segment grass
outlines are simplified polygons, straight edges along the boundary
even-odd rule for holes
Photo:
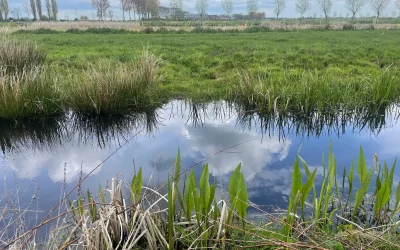
[[[158,60],[155,56],[150,54],[145,50],[143,54],[139,58],[137,62],[126,64],[117,63],[111,64],[106,62],[93,65],[84,70],[82,74],[78,74],[74,80],[67,88],[69,88],[67,100],[71,109],[77,113],[92,114],[99,114],[125,113],[129,112],[133,109],[150,103],[149,98],[149,91],[157,86],[158,80]]]
[[[386,162],[380,165],[378,156],[374,156],[374,165],[368,169],[362,147],[356,162],[352,161],[349,168],[344,168],[342,177],[337,176],[337,168],[332,146],[330,146],[327,161],[318,168],[309,168],[305,160],[298,156],[293,164],[292,189],[286,215],[273,215],[249,204],[247,191],[240,163],[231,174],[227,190],[221,190],[228,198],[222,199],[215,196],[216,184],[209,181],[210,177],[207,164],[203,165],[200,178],[196,177],[192,167],[182,171],[179,149],[175,162],[175,167],[164,186],[143,186],[142,170],[140,168],[129,182],[113,178],[108,188],[99,188],[98,192],[84,194],[79,190],[77,199],[68,202],[68,208],[50,221],[66,215],[64,220],[73,222],[56,229],[49,235],[47,243],[58,249],[124,249],[140,248],[151,249],[181,249],[202,248],[235,249],[239,248],[260,249],[282,248],[293,249],[305,248],[326,249],[364,249],[367,245],[372,249],[398,249],[400,241],[397,231],[400,196],[400,184],[396,186],[393,181],[396,161],[389,167]],[[6,242],[4,246],[35,246],[35,237],[30,239],[29,232],[20,232]],[[256,222],[248,220],[247,211],[250,206],[263,214],[265,222]],[[64,194],[60,204],[69,196]],[[48,222],[39,223],[39,227],[45,226]],[[79,187],[85,176],[76,186]],[[185,181],[182,189],[181,181]]]
[[[62,113],[58,79],[53,75],[49,74],[44,67],[36,67],[31,69],[26,69],[20,73],[13,73],[9,74],[3,70],[0,74],[0,119],[18,119],[47,117]]]
[[[46,53],[40,50],[35,43],[20,41],[13,40],[1,38],[0,47],[0,66],[6,74],[22,73],[24,71],[43,65],[46,58]]]

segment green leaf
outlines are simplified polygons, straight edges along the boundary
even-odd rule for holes
[[[311,190],[314,185],[314,182],[316,174],[317,169],[315,169],[312,173],[310,177],[309,177],[307,181],[301,189],[300,193],[301,193],[300,199],[300,203],[302,210],[302,214],[304,218],[304,208],[306,200]]]
[[[184,197],[184,201],[186,208],[186,217],[189,222],[190,220],[192,211],[193,211],[195,205],[194,194],[196,187],[196,182],[194,170],[192,170],[189,175],[186,181]]]
[[[394,213],[396,213],[400,202],[400,183],[399,181],[396,191],[396,197],[395,206]]]
[[[201,174],[200,183],[200,197],[203,210],[202,209],[203,216],[206,216],[206,213],[207,211],[210,194],[209,176],[208,165],[209,164],[205,164],[203,167],[202,176]]]
[[[374,169],[371,169],[366,175],[366,177],[363,182],[360,188],[357,190],[355,200],[354,210],[353,215],[356,213],[359,206],[364,198],[365,194],[369,191],[368,190],[374,171]]]
[[[240,179],[241,171],[241,164],[239,164],[233,172],[230,178],[229,184],[228,185],[228,192],[230,197],[231,207],[232,205],[231,209],[234,210],[235,208],[233,203],[234,199],[236,199],[238,187],[238,183]]]
[[[394,175],[395,169],[397,163],[397,159],[395,159],[394,163],[392,165],[388,178],[388,182],[390,189],[391,190],[392,190],[393,184]]]
[[[210,188],[210,194],[208,203],[207,208],[207,214],[211,209],[211,207],[215,197],[216,187],[216,186],[214,183]]]
[[[390,188],[387,181],[382,185],[382,186],[377,194],[375,204],[374,202],[374,206],[375,216],[379,216],[379,214],[382,209],[390,200]]]
[[[248,206],[248,195],[246,186],[243,174],[241,174],[239,180],[238,184],[237,182],[238,190],[237,195],[238,199],[236,205],[239,216],[243,219],[245,219]]]
[[[181,163],[180,150],[178,147],[178,151],[177,156],[175,161],[174,178],[174,182],[176,183],[176,187],[178,187],[179,182],[180,178],[181,167]]]
[[[134,175],[132,179],[131,188],[131,194],[132,202],[135,203],[139,201],[140,196],[142,188],[142,168],[140,168],[137,174]]]
[[[300,190],[302,187],[302,178],[301,171],[299,165],[299,160],[297,156],[295,162],[293,166],[292,183],[292,197],[294,198]]]
[[[360,181],[360,184],[362,184],[364,180],[367,176],[367,172],[368,172],[365,158],[363,150],[361,146],[360,147],[360,151],[358,159],[358,173]]]

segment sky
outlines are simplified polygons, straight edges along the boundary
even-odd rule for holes
[[[59,19],[73,19],[79,16],[86,15],[91,19],[95,11],[91,4],[91,0],[58,0],[59,10]],[[274,0],[259,0],[259,12],[265,12],[267,17],[274,17]],[[337,16],[341,16],[345,17],[348,12],[345,7],[344,0],[334,0],[332,15],[336,12]],[[299,15],[295,10],[295,0],[287,0],[287,6],[282,15],[283,17],[294,18],[299,17]],[[221,0],[209,0],[208,14],[222,14],[223,10],[221,6]],[[246,14],[247,10],[246,0],[233,0],[233,12]],[[110,0],[111,7],[117,20],[122,18],[122,13],[120,9],[120,5],[118,0]],[[320,17],[322,13],[318,5],[316,0],[311,0],[312,4],[312,9],[306,13],[306,16],[315,16]],[[393,16],[393,14],[400,15],[400,9],[396,8],[394,0],[391,3],[384,11],[384,16]],[[184,0],[183,9],[196,14],[195,6],[196,0]],[[11,9],[18,7],[22,10],[22,6],[30,0],[9,0]],[[362,16],[373,16],[374,12],[368,3],[360,12]],[[169,7],[170,0],[160,0],[160,5]],[[24,12],[21,16],[27,16]],[[43,2],[43,9],[45,5]]]

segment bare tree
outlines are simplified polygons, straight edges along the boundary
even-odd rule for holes
[[[34,18],[34,20],[37,20],[37,16],[36,5],[35,0],[30,0],[30,4],[31,10],[33,14]]]
[[[286,0],[275,0],[275,6],[274,11],[276,15],[277,19],[279,19],[279,17],[283,11],[286,7]]]
[[[126,8],[127,0],[119,0],[120,4],[121,4],[121,8],[122,12],[123,21],[125,21],[125,12]]]
[[[32,11],[30,5],[30,3],[29,2],[25,2],[23,5],[23,10],[26,14],[28,19],[30,19],[30,18]]]
[[[20,17],[21,9],[18,7],[14,8],[11,10],[11,13],[14,18],[14,19],[19,20],[20,20]]]
[[[200,14],[201,26],[203,26],[203,23],[204,17],[207,11],[208,7],[208,0],[196,0],[196,8],[199,14]]]
[[[367,0],[345,0],[345,6],[352,14],[352,22],[353,22],[356,15],[362,7],[366,4]]]
[[[400,0],[396,0],[396,4],[399,9],[400,9]]]
[[[159,17],[159,1],[157,0],[147,0],[147,5],[146,3],[147,9],[147,13],[151,15],[151,18],[156,19]]]
[[[109,0],[92,0],[92,5],[97,11],[97,16],[100,20],[104,20],[107,14],[107,10],[110,8],[110,4]]]
[[[107,15],[110,19],[110,21],[113,21],[114,15],[113,11],[110,9],[109,9],[107,13]]]
[[[51,0],[45,0],[45,2],[47,13],[49,20],[49,22],[52,18],[52,11]]]
[[[375,10],[377,19],[380,17],[384,9],[390,4],[390,0],[371,0],[371,7]]]
[[[170,6],[173,10],[174,11],[173,16],[173,18],[176,20],[178,16],[177,14],[180,13],[182,13],[183,4],[183,0],[170,0]]]
[[[309,10],[311,9],[311,4],[310,0],[297,0],[296,3],[296,11],[300,13],[302,19],[303,17],[304,19],[304,14]]]
[[[328,22],[328,18],[331,12],[333,4],[332,0],[318,0],[318,3],[323,13],[324,13],[326,22]]]
[[[42,4],[41,0],[36,0],[36,7],[38,14],[38,19],[41,20],[42,20],[42,15],[43,17],[42,10]]]
[[[51,0],[52,11],[52,15],[54,20],[57,21],[58,11],[58,7],[57,0]]]
[[[0,9],[3,14],[5,20],[9,19],[8,18],[9,13],[9,9],[8,0],[1,0],[0,5]]]
[[[233,9],[233,4],[232,0],[222,0],[221,2],[223,10],[227,13],[226,14],[229,18],[230,19]]]
[[[258,0],[247,0],[247,7],[249,15],[250,19],[251,18],[255,15],[258,10]]]

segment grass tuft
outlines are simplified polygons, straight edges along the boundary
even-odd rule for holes
[[[26,70],[29,70],[35,67],[43,65],[46,57],[46,53],[39,49],[39,48],[35,43],[11,40],[3,38],[0,43],[0,67],[4,68],[6,74],[21,73]]]
[[[159,61],[156,57],[145,50],[136,62],[128,64],[114,63],[107,63],[101,62],[93,65],[76,76],[71,84],[67,99],[69,104],[73,111],[80,113],[90,114],[117,113],[127,113],[140,106],[149,104],[150,100],[149,92],[156,87],[159,82],[158,79]]]
[[[58,78],[48,73],[44,67],[34,67],[34,68],[17,73],[8,74],[6,69],[0,70],[0,119],[7,119],[26,118],[50,116],[54,115],[62,111],[59,95],[58,84]]]

